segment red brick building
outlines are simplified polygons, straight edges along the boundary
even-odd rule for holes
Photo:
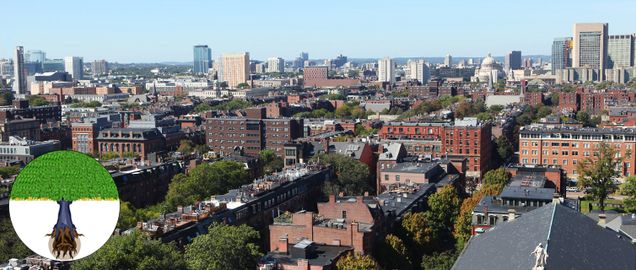
[[[111,128],[112,124],[109,122],[107,117],[98,117],[100,118],[87,119],[83,122],[76,122],[71,124],[72,149],[79,152],[86,153],[94,153],[99,151],[98,145],[96,141],[100,131],[107,128]]]
[[[479,177],[489,170],[491,165],[492,143],[492,125],[489,123],[481,123],[474,119],[468,119],[465,121],[459,120],[453,125],[447,122],[439,123],[418,123],[392,122],[384,125],[380,130],[378,134],[381,139],[409,139],[423,143],[416,148],[417,151],[408,152],[410,156],[428,155],[432,157],[442,157],[447,155],[459,158],[467,158],[467,176]]]
[[[636,157],[633,153],[636,148],[636,130],[628,128],[623,129],[595,128],[558,128],[536,127],[524,127],[519,133],[519,159],[521,164],[526,165],[546,165],[557,166],[563,168],[570,178],[577,178],[577,172],[578,162],[586,158],[595,159],[601,142],[607,143],[617,151],[622,160],[620,171],[623,176],[628,176],[635,175],[636,171]]]
[[[531,106],[536,107],[544,104],[544,98],[543,93],[539,92],[526,92],[524,95],[524,99],[525,103]]]
[[[354,251],[366,254],[370,254],[373,247],[374,233],[379,225],[374,214],[362,197],[348,198],[340,198],[336,199],[335,195],[331,195],[328,202],[318,204],[318,214],[303,211],[293,214],[291,220],[282,221],[281,219],[269,226],[270,236],[270,240],[269,251],[280,251],[287,248],[288,243],[294,244],[306,239],[319,243],[335,246],[344,246],[353,247]]]
[[[580,97],[577,93],[573,92],[563,92],[559,93],[559,111],[567,111],[577,113],[580,107]]]
[[[160,152],[164,151],[166,146],[164,139],[160,132],[155,128],[150,129],[136,128],[109,128],[101,131],[97,137],[98,151],[100,155],[102,154],[114,152],[122,156],[126,153],[133,153],[142,158],[146,158],[149,153]]]

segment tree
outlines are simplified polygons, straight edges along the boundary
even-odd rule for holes
[[[498,156],[500,157],[502,161],[505,161],[512,157],[513,153],[513,145],[508,141],[507,137],[502,135],[503,136],[499,136],[496,140],[496,144],[497,148],[496,148]]]
[[[194,109],[195,112],[200,113],[206,111],[212,110],[212,106],[211,106],[207,103],[200,103],[202,104],[198,104]]]
[[[237,88],[241,89],[245,89],[250,87],[250,85],[246,83],[239,83],[237,86]]]
[[[382,267],[384,269],[410,269],[412,268],[410,256],[410,253],[405,244],[398,236],[392,234],[388,234],[385,238],[379,250],[379,256],[377,256],[378,262]]]
[[[335,171],[336,177],[335,179],[331,179],[328,185],[325,189],[328,193],[342,191],[349,195],[363,195],[365,191],[374,191],[374,187],[370,184],[371,180],[371,175],[367,165],[359,161],[347,156],[335,153],[331,153],[327,154],[318,154],[311,159],[325,165],[329,164],[333,166]]]
[[[13,102],[14,98],[11,92],[5,91],[1,94],[0,95],[0,106],[3,106],[11,104]],[[0,88],[1,90],[1,86]]]
[[[185,139],[180,141],[180,144],[177,150],[177,151],[185,154],[189,154],[190,153],[194,150],[192,142],[189,140]]]
[[[245,224],[239,226],[235,226],[223,224],[214,224],[209,227],[208,233],[195,238],[192,243],[186,246],[185,251],[185,259],[189,269],[213,270],[236,269],[256,269],[258,260],[262,255],[259,251],[258,242],[260,237],[257,231]]]
[[[240,186],[251,182],[247,172],[243,164],[232,161],[218,161],[211,164],[206,163],[199,165],[190,171],[189,175],[179,174],[174,176],[169,186],[165,201],[165,206],[166,210],[170,210],[174,209],[179,205],[186,205],[191,204],[195,201],[204,199],[212,195],[219,194],[225,194],[228,190],[240,187]]]
[[[636,176],[630,176],[625,179],[625,183],[621,185],[621,191],[623,195],[627,196],[624,201],[624,208],[626,212],[630,212],[632,213],[636,212]]]
[[[124,229],[135,227],[137,221],[135,217],[135,213],[130,203],[124,201],[120,201],[120,205],[119,218],[117,224],[117,228]]]
[[[502,187],[506,185],[510,179],[511,175],[503,168],[497,168],[499,169],[489,171],[485,174],[483,179],[482,182],[482,186],[498,186]]]
[[[598,150],[598,159],[587,158],[578,163],[578,186],[582,188],[589,188],[589,192],[593,198],[599,202],[599,207],[602,212],[605,208],[605,201],[609,195],[615,192],[617,188],[617,185],[614,180],[619,174],[618,168],[622,165],[620,159],[615,157],[616,151],[609,145],[605,143],[601,143]]]
[[[353,255],[349,254],[346,257],[342,258],[337,262],[336,266],[337,270],[368,270],[377,269],[378,267],[375,261],[369,256],[357,254]]]
[[[436,253],[429,255],[425,255],[422,260],[422,264],[421,266],[423,270],[450,270],[452,267],[457,257],[456,253],[448,251],[446,252]]]
[[[283,169],[284,165],[283,159],[277,155],[274,151],[270,150],[262,150],[259,154],[259,163],[262,170],[263,174],[267,175],[272,173]]]
[[[32,95],[28,97],[28,100],[29,106],[41,106],[48,105],[49,103],[46,99],[41,96],[36,95]]]
[[[434,223],[442,226],[442,228],[451,232],[457,216],[458,216],[461,202],[455,187],[451,185],[445,185],[428,198],[429,212]]]
[[[181,255],[172,244],[164,244],[157,240],[151,240],[142,234],[134,231],[131,235],[117,236],[111,237],[105,245],[92,255],[84,259],[75,261],[71,266],[71,270],[108,269],[136,269],[149,270],[172,269],[187,269],[186,265]]]
[[[27,248],[23,243],[14,231],[13,226],[11,220],[7,217],[0,217],[0,261],[5,262],[11,258],[23,258],[33,253],[29,248]]]
[[[415,253],[414,258],[420,257],[423,252],[435,250],[438,246],[439,234],[439,228],[438,224],[435,224],[430,212],[416,212],[414,213],[407,213],[404,217],[401,224],[401,228],[404,232],[409,245],[409,249]]]

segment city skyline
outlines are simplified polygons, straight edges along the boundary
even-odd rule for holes
[[[17,26],[4,29],[5,38],[0,43],[0,58],[10,58],[16,46],[22,46],[27,50],[42,50],[51,58],[62,58],[66,56],[80,56],[87,60],[105,59],[111,62],[191,62],[193,44],[207,44],[212,50],[214,59],[223,54],[248,51],[253,59],[265,60],[274,56],[292,60],[302,51],[307,51],[312,59],[333,57],[341,53],[352,58],[415,57],[442,57],[447,54],[471,57],[484,56],[490,53],[499,57],[512,50],[520,50],[525,55],[550,55],[553,38],[571,36],[573,23],[588,22],[608,23],[610,35],[628,34],[636,32],[630,20],[630,10],[636,9],[636,3],[619,0],[612,4],[588,1],[562,2],[539,1],[550,7],[543,10],[521,9],[514,4],[503,1],[480,3],[460,1],[456,3],[420,3],[412,1],[403,1],[387,3],[352,1],[333,3],[305,3],[301,6],[292,1],[279,1],[275,3],[252,3],[249,9],[232,2],[210,3],[191,1],[186,5],[168,3],[158,4],[145,1],[129,2],[88,3],[68,0],[63,6],[58,3],[38,3],[39,9],[29,9],[29,20],[21,19],[22,13],[16,12],[5,14],[5,20],[22,22]],[[4,5],[9,10],[24,10],[33,4],[29,1],[10,1]],[[280,14],[283,23],[279,29],[263,23],[273,12]],[[62,25],[73,25],[71,35],[61,35]],[[562,12],[576,3],[578,12]],[[134,31],[125,29],[137,24]],[[49,23],[53,16],[58,23]],[[94,20],[97,16],[105,19]]]

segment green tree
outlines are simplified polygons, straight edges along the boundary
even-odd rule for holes
[[[350,254],[345,257],[339,260],[336,265],[337,270],[372,270],[378,268],[377,263],[369,256],[361,255],[357,254],[353,255]]]
[[[32,95],[28,97],[29,106],[41,106],[48,105],[49,103],[44,97],[37,95]]]
[[[71,270],[114,269],[136,269],[149,270],[172,269],[187,269],[186,265],[181,255],[172,244],[164,244],[156,240],[151,240],[140,233],[135,232],[130,235],[112,237],[107,241],[105,245],[92,255],[84,259],[75,261],[71,266]]]
[[[258,260],[262,255],[258,249],[259,234],[256,230],[244,224],[239,226],[234,226],[223,224],[214,224],[209,227],[208,233],[195,238],[192,243],[185,247],[185,259],[190,269],[211,270],[240,269],[256,269]]]
[[[578,167],[578,185],[582,188],[589,188],[592,199],[598,200],[600,210],[604,212],[605,206],[605,201],[609,195],[615,192],[617,188],[617,185],[614,180],[619,176],[619,171],[617,170],[622,164],[621,160],[615,157],[616,153],[616,150],[606,143],[601,143],[598,150],[598,158],[587,158],[579,162]]]
[[[188,205],[197,200],[202,200],[212,195],[219,194],[225,194],[229,190],[251,182],[247,172],[243,164],[232,161],[218,161],[211,164],[206,163],[199,165],[190,171],[188,175],[178,174],[174,176],[169,186],[165,201],[165,206],[166,210],[170,210],[174,209],[179,205]]]
[[[135,216],[135,212],[133,208],[130,204],[130,203],[124,201],[120,201],[120,205],[119,218],[117,224],[117,228],[124,229],[135,227],[136,225],[137,220]]]
[[[382,266],[383,269],[412,269],[411,261],[410,257],[410,253],[405,244],[398,236],[392,234],[388,234],[385,238],[381,246],[379,251],[380,255],[376,257],[378,259],[378,263]]]
[[[3,91],[1,95],[0,93],[0,106],[3,106],[11,104],[13,102],[14,98],[11,92],[7,91]],[[0,87],[1,90],[3,88],[1,87]]]
[[[359,161],[347,156],[335,153],[331,153],[327,154],[318,154],[311,159],[325,165],[329,164],[334,167],[336,178],[331,180],[328,184],[325,189],[328,192],[336,192],[340,191],[344,192],[348,195],[362,195],[366,191],[373,192],[374,188],[371,184],[371,175],[367,165]]]
[[[420,257],[424,252],[428,252],[435,250],[439,247],[438,242],[440,238],[439,224],[436,224],[430,212],[418,212],[412,213],[410,212],[405,215],[401,224],[401,229],[404,233],[410,250],[414,252],[413,258]]]
[[[498,155],[501,159],[503,161],[508,160],[513,154],[513,145],[508,141],[507,137],[502,135],[503,136],[499,136],[496,140],[496,146],[497,146],[496,150]]]
[[[454,252],[446,251],[448,252],[436,253],[429,255],[425,255],[422,260],[422,264],[421,266],[423,270],[450,270],[452,267],[457,257],[457,256]]]
[[[179,152],[187,154],[191,153],[194,149],[192,142],[189,140],[185,139],[180,141],[180,144],[177,150]]]
[[[497,168],[499,169],[489,171],[485,174],[483,179],[482,182],[482,187],[485,186],[501,186],[502,188],[507,184],[511,177],[510,173],[508,172],[503,168]]]
[[[211,106],[207,103],[203,102],[205,103],[198,104],[194,109],[195,112],[200,113],[206,111],[212,110],[212,106]]]
[[[274,151],[270,150],[262,150],[259,154],[259,163],[263,173],[266,175],[283,169],[284,165],[283,159],[277,155]]]
[[[428,198],[428,205],[430,209],[429,211],[434,222],[450,232],[451,232],[456,218],[459,213],[461,201],[455,187],[451,185],[445,185]]]
[[[621,185],[621,193],[626,196],[627,196],[624,201],[624,208],[626,212],[636,213],[636,176],[630,176],[625,179],[625,183]]]
[[[250,88],[250,85],[246,83],[239,83],[237,86],[238,89],[245,89]]]
[[[28,248],[22,242],[15,232],[11,220],[7,217],[0,217],[0,261],[4,263],[9,259],[14,258],[23,258],[30,255],[34,253]]]

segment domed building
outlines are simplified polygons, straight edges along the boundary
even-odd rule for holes
[[[504,73],[502,68],[489,53],[488,56],[483,59],[481,64],[479,68],[475,69],[475,73],[471,80],[471,81],[476,82],[486,82],[490,85],[494,84],[498,79],[503,78]]]

